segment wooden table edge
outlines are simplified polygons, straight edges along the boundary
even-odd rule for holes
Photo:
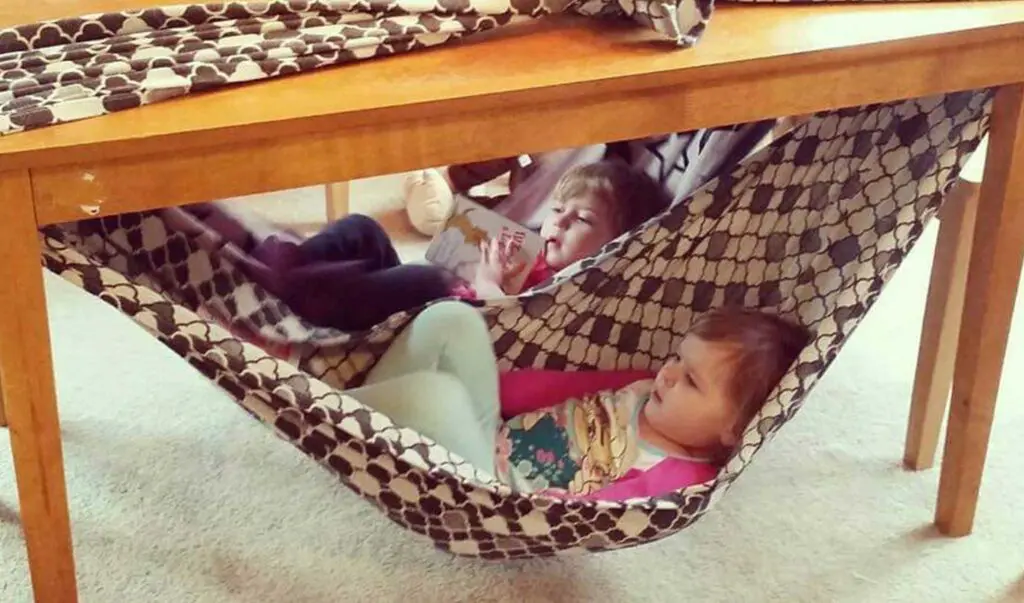
[[[1024,64],[1002,61],[984,61],[986,57],[1024,56],[1024,22],[1021,36],[988,38],[927,51],[875,53],[870,60],[859,56],[784,70],[784,62],[740,76],[724,76],[690,85],[670,78],[605,93],[578,94],[572,102],[541,100],[475,105],[450,100],[436,116],[378,120],[358,124],[309,127],[293,124],[280,132],[244,142],[234,137],[228,142],[214,140],[185,152],[174,148],[133,156],[92,153],[87,160],[31,169],[37,216],[41,225],[188,203],[355,179],[427,167],[701,128],[748,122],[768,118],[996,86],[1024,80]],[[576,115],[588,116],[588,128],[577,127]],[[725,99],[760,99],[755,103],[721,101]],[[663,106],[674,106],[674,112],[659,111]],[[794,98],[792,89],[808,91]]]
[[[390,121],[434,119],[462,111],[568,102],[595,96],[625,94],[675,86],[707,86],[777,71],[791,73],[809,69],[839,68],[873,60],[925,55],[983,44],[1017,41],[1024,37],[1023,22],[1013,23],[843,47],[797,52],[747,60],[542,86],[475,93],[460,97],[429,100],[404,104],[250,123],[208,127],[184,132],[167,132],[98,142],[76,141],[44,148],[3,152],[0,144],[0,159],[6,168],[41,167],[104,158],[124,157],[161,152],[179,152],[199,149],[229,140],[234,144],[282,136],[314,134],[336,129],[355,128]],[[168,107],[186,107],[191,100],[205,96],[258,92],[265,81],[229,85],[225,88],[160,102]],[[303,85],[303,79],[320,77],[322,70],[276,78]],[[118,118],[127,120],[130,112],[149,110],[153,105],[88,119],[99,120]],[[368,67],[358,64],[324,67],[329,70]],[[458,46],[450,48],[434,48],[428,52],[464,51]],[[400,61],[407,57],[395,56],[383,60]],[[686,52],[690,51],[666,48],[665,52]],[[995,86],[1011,81],[992,82]],[[701,124],[695,127],[706,127],[713,124]],[[478,47],[487,41],[476,41]]]

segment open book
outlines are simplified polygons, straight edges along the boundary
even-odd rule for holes
[[[425,254],[425,260],[447,269],[471,285],[481,258],[479,242],[497,238],[502,244],[511,240],[511,252],[524,262],[524,269],[510,279],[509,286],[519,289],[544,246],[544,241],[537,233],[498,213],[460,196],[456,196],[454,208],[443,227],[433,239]]]

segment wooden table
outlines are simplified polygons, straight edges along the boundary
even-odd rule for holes
[[[965,307],[960,331],[949,425],[935,521],[945,534],[963,535],[971,532],[1024,243],[1024,0],[924,5],[721,6],[698,47],[680,51],[656,42],[639,27],[560,18],[482,36],[476,42],[229,89],[0,139],[0,258],[0,378],[10,427],[24,529],[36,600],[68,603],[77,599],[37,226],[86,217],[92,205],[104,215],[363,177],[423,167],[711,126],[965,89],[999,86],[980,201],[969,223],[973,228]],[[0,25],[150,4],[154,0],[0,0]],[[917,420],[910,428],[926,442],[936,423]],[[918,438],[907,456],[928,461]],[[944,387],[942,371],[925,371],[924,377]],[[933,395],[929,416],[946,401]]]

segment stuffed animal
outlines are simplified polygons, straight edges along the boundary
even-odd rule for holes
[[[451,188],[440,172],[434,168],[410,173],[403,183],[403,192],[406,203],[406,211],[410,222],[415,229],[422,234],[431,237],[439,232],[455,207],[455,199]]]

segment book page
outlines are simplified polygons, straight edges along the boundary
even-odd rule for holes
[[[518,290],[543,248],[543,239],[535,232],[501,215],[465,198],[457,197],[455,207],[442,230],[435,236],[425,254],[425,259],[448,270],[468,283],[472,284],[480,259],[479,244],[497,238],[502,244],[511,240],[511,252],[526,265],[524,269],[512,279],[510,285]]]

